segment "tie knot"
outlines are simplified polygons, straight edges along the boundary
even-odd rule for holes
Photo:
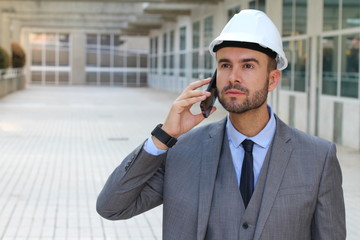
[[[246,139],[242,142],[243,147],[245,151],[245,152],[252,153],[254,142],[252,140]]]

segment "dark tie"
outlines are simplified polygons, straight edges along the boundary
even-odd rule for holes
[[[244,154],[244,158],[242,166],[241,178],[240,185],[240,191],[244,202],[245,208],[246,208],[250,200],[254,190],[254,183],[253,162],[253,158],[252,151],[254,143],[253,141],[247,139],[242,142],[242,144],[245,152]]]

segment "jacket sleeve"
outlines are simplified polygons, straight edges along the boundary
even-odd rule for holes
[[[346,240],[345,211],[342,184],[342,175],[339,163],[336,154],[336,148],[334,144],[331,144],[325,162],[320,182],[317,202],[312,224],[312,239],[319,240]]]
[[[127,219],[144,212],[161,204],[162,204],[162,200],[164,171],[164,162],[166,157],[166,153],[156,156],[151,155],[144,150],[142,145],[141,145],[126,157],[120,165],[113,172],[109,177],[98,197],[96,207],[98,213],[103,217],[112,220]]]

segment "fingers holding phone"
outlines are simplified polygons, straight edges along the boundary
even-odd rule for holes
[[[210,97],[211,93],[207,91],[200,89],[201,87],[206,85],[210,83],[211,79],[209,77],[208,79],[200,80],[192,83],[188,85],[176,100],[174,101],[166,120],[162,127],[168,134],[174,137],[177,137],[188,131],[200,123],[204,118],[202,113],[197,114],[193,114],[190,110],[193,105],[202,101]]]

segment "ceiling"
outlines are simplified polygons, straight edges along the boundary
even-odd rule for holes
[[[21,23],[22,26],[35,27],[67,27],[97,29],[119,30],[122,35],[148,35],[150,30],[160,28],[164,23],[176,21],[177,17],[182,16],[190,16],[191,10],[201,5],[215,5],[223,0],[149,0],[145,1],[135,0],[79,0],[75,1],[71,0],[11,0],[6,1],[0,0],[0,15],[6,15],[11,22]]]

